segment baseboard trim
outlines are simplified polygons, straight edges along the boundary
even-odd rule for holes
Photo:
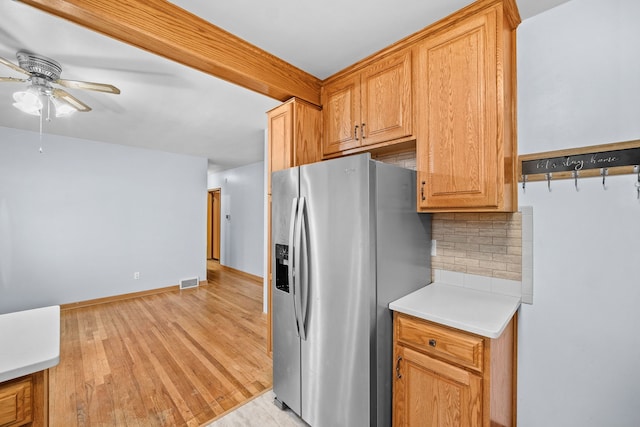
[[[60,305],[61,311],[75,309],[113,302],[136,298],[152,295],[173,291],[188,291],[193,289],[197,289],[197,287],[186,289],[180,289],[179,284],[171,286],[142,291],[99,298],[71,303],[63,304]],[[198,282],[200,286],[207,285],[207,280],[202,280]]]
[[[220,264],[220,268],[223,270],[228,271],[258,282],[259,286],[263,284],[263,277],[255,275],[230,267]]]
[[[174,285],[166,287],[118,295],[64,304],[59,305],[62,311],[86,307],[101,304],[152,295],[173,291],[188,291],[193,289],[197,289],[197,287],[180,290],[179,285]],[[263,278],[228,266],[220,265],[221,269],[238,275],[254,281],[258,285],[263,285]],[[198,285],[203,286],[208,284],[207,280],[201,280]]]

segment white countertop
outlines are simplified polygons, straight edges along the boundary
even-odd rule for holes
[[[390,303],[389,308],[396,311],[490,338],[499,338],[520,305],[520,297],[503,295],[435,282]]]
[[[60,306],[51,306],[0,315],[0,382],[6,381],[46,369],[58,365],[60,356]]]

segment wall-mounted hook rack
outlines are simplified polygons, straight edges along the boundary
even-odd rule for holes
[[[610,175],[637,174],[638,180],[635,185],[640,199],[640,140],[633,140],[624,142],[531,154],[521,155],[518,162],[520,180],[525,188],[525,183],[546,180],[549,192],[551,189],[551,179],[574,179],[575,190],[579,192],[578,178],[601,176],[603,188],[606,189],[606,177]]]

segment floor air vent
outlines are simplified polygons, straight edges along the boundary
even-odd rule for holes
[[[195,278],[184,279],[180,281],[180,289],[186,289],[196,287],[200,284],[197,277],[193,277]]]

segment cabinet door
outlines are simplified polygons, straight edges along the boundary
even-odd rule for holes
[[[294,162],[293,167],[316,162],[321,160],[321,120],[321,111],[319,107],[297,100],[293,104],[294,111],[292,127],[293,127],[293,140]]]
[[[477,207],[486,209],[497,208],[503,191],[504,181],[504,165],[499,165],[502,155],[503,141],[497,131],[498,113],[497,85],[501,83],[497,75],[497,9],[491,9],[485,13],[466,19],[426,40],[418,46],[418,77],[416,81],[416,95],[418,102],[419,137],[417,143],[417,161],[419,174],[418,203],[419,209],[434,208]]]
[[[396,346],[395,352],[397,364],[396,376],[393,393],[393,427],[480,427],[482,423],[482,378],[477,375],[403,346]]]
[[[269,112],[269,124],[268,128],[269,134],[269,150],[270,172],[292,167],[293,158],[292,131],[293,107],[293,103],[287,103]]]
[[[325,85],[322,90],[323,118],[324,131],[323,138],[323,155],[336,153],[360,146],[360,74],[348,76]]]
[[[412,135],[413,110],[412,105],[412,76],[411,51],[409,50],[377,62],[363,70],[361,77],[361,145],[369,145],[401,138]]]
[[[14,426],[23,425],[31,421],[32,413],[32,391],[31,376],[17,380],[5,382],[0,385],[0,425],[9,427]]]

